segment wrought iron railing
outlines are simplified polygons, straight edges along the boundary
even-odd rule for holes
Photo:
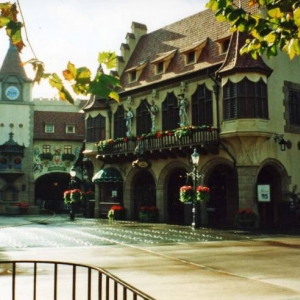
[[[0,261],[1,300],[11,299],[14,300],[21,299],[46,300],[50,299],[79,300],[85,299],[90,300],[98,299],[115,300],[123,299],[124,300],[130,299],[137,300],[142,299],[147,300],[154,299],[103,269],[93,266],[63,262],[49,261]]]
[[[170,135],[166,132],[160,135],[159,133],[152,135],[142,135],[141,137],[127,138],[120,138],[113,140],[109,140],[103,141],[99,143],[98,152],[100,156],[103,155],[124,154],[133,153],[140,144],[143,148],[143,151],[151,151],[168,149],[173,148],[180,148],[193,145],[193,146],[200,145],[217,145],[219,142],[219,133],[218,129],[214,128],[198,128],[194,130],[189,128],[193,128],[191,125],[188,129],[180,131],[170,131]]]

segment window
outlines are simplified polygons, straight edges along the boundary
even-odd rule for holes
[[[285,130],[288,132],[296,133],[300,133],[300,84],[285,81],[284,85],[285,101],[284,100],[286,113],[285,112],[286,123]]]
[[[135,70],[129,73],[130,78],[130,82],[135,82],[137,79],[137,74]]]
[[[68,125],[67,123],[66,128],[66,133],[75,133],[75,125],[69,125],[71,124]]]
[[[54,124],[45,124],[45,133],[54,133]]]
[[[125,111],[123,105],[119,106],[115,114],[114,115],[114,138],[122,137],[126,136],[126,130],[127,130],[126,126],[126,122],[124,118],[125,114]]]
[[[157,65],[156,73],[159,74],[163,73],[164,71],[164,63],[163,62],[159,62]]]
[[[209,126],[213,125],[213,120],[212,99],[212,91],[211,91],[207,88],[205,84],[203,84],[198,86],[196,91],[192,96],[192,124],[197,126],[202,125],[207,125]]]
[[[248,79],[249,78],[245,78],[238,83],[234,83],[229,80],[228,81],[223,88],[223,116],[224,120],[234,119],[239,118],[255,118],[268,119],[268,107],[267,88],[267,84],[261,79],[257,82],[253,82]]]
[[[193,51],[191,52],[189,52],[186,57],[187,61],[187,64],[195,63],[195,52]]]
[[[152,127],[150,114],[148,108],[149,105],[146,99],[142,99],[140,104],[138,108],[136,110],[136,120],[137,124],[136,129],[136,135],[140,136],[142,134],[151,132],[151,127]]]
[[[225,40],[224,40],[219,43],[220,52],[221,54],[226,53],[229,47],[230,40],[229,38]]]
[[[93,118],[90,115],[88,118],[86,122],[86,141],[94,143],[94,142],[98,142],[105,139],[105,126],[106,118],[102,116],[99,113],[99,115]]]
[[[162,104],[162,131],[175,129],[180,126],[178,100],[174,93],[172,92],[173,93],[168,93],[165,99]]]
[[[161,74],[165,72],[168,68],[169,65],[177,50],[176,49],[165,53],[158,54],[158,56],[152,62],[151,60],[151,64],[153,64],[155,68],[155,74]]]
[[[50,145],[43,145],[42,149],[42,153],[46,154],[44,153],[50,153]]]
[[[68,145],[65,145],[64,148],[64,154],[71,154],[72,152],[72,146]]]
[[[197,62],[201,54],[203,49],[206,45],[207,41],[207,38],[206,38],[192,44],[188,45],[180,50],[180,52],[184,57],[186,66],[189,65],[193,64]]]

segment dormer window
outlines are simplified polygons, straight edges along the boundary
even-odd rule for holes
[[[153,64],[155,68],[155,74],[160,74],[165,73],[170,63],[176,52],[176,49],[165,53],[159,54],[157,58],[150,62]]]
[[[197,62],[199,58],[203,48],[206,46],[207,40],[208,39],[204,39],[204,40],[199,41],[189,46],[182,49],[181,49],[180,53],[182,53],[185,57],[185,65],[188,65],[193,64]]]
[[[219,45],[219,48],[220,54],[224,54],[228,51],[230,40],[230,38],[228,38],[218,41]]]
[[[147,64],[148,62],[148,60],[144,60],[140,62],[135,66],[126,70],[125,72],[128,73],[129,79],[129,83],[135,82],[138,81],[141,75],[143,70]]]
[[[157,65],[157,68],[156,73],[159,74],[164,73],[164,63],[163,62],[159,62]]]
[[[137,79],[137,74],[136,70],[133,71],[129,73],[130,80],[128,81],[132,82],[135,82]]]
[[[55,130],[54,125],[55,124],[46,123],[45,126],[45,133],[54,133],[54,128]]]
[[[188,53],[186,58],[187,60],[187,64],[190,64],[195,63],[195,53],[196,52],[192,51]]]

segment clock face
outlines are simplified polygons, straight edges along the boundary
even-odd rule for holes
[[[20,93],[18,88],[14,86],[10,86],[6,89],[5,93],[6,97],[11,100],[15,100],[19,97]]]

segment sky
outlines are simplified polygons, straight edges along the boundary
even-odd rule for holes
[[[21,54],[22,61],[27,61],[35,56],[45,64],[46,72],[57,72],[60,76],[70,60],[77,67],[88,67],[94,75],[98,65],[98,53],[104,51],[114,51],[119,56],[121,43],[125,43],[126,34],[131,31],[131,25],[133,21],[147,25],[148,33],[185,18],[205,9],[205,5],[209,0],[81,0],[16,0],[20,6],[22,15],[18,15],[25,25],[27,37],[23,29],[23,39],[26,45]],[[57,92],[45,81],[39,85],[35,84],[33,90],[33,98],[57,98]],[[0,33],[0,66],[7,51],[9,43],[4,29]],[[28,66],[26,70],[28,77],[33,78],[32,67]]]

